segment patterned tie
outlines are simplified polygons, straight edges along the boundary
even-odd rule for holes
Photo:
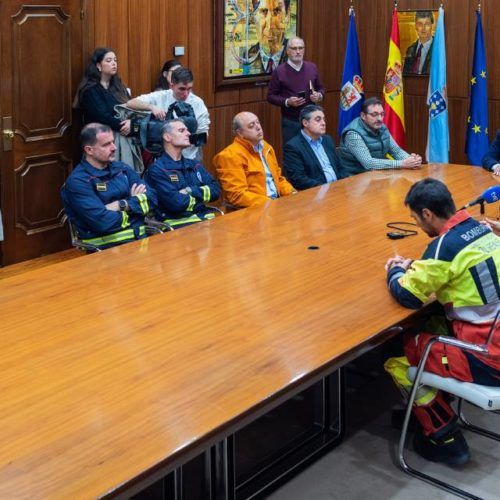
[[[272,58],[271,57],[268,61],[267,68],[266,72],[271,74],[274,68],[274,62]]]
[[[422,45],[420,42],[418,48],[412,67],[411,72],[415,74],[419,74],[421,54],[422,50]]]

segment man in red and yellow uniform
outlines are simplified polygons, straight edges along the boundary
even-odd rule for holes
[[[487,225],[481,224],[470,216],[465,209],[457,212],[449,190],[441,181],[428,178],[414,184],[406,196],[405,202],[418,226],[434,239],[427,248],[422,258],[414,261],[398,256],[389,259],[386,264],[387,280],[391,294],[404,307],[419,309],[433,294],[444,309],[452,334],[460,340],[477,344],[485,344],[500,308],[500,240]],[[435,389],[423,385],[417,393],[413,413],[421,426],[414,439],[415,450],[424,458],[454,466],[466,463],[470,457],[468,446],[457,424],[457,418],[446,396]],[[458,380],[492,386],[500,386],[500,326],[497,321],[489,346],[489,356],[462,351],[457,347],[436,343],[431,349],[425,370],[443,377],[452,377]],[[388,359],[384,367],[403,391],[410,392],[412,384],[407,376],[407,368],[418,364],[433,333],[425,332],[405,337],[405,357]]]
[[[240,112],[233,118],[233,132],[235,136],[233,143],[228,146],[214,157],[214,163],[225,198],[232,205],[239,208],[261,205],[269,200],[295,193],[294,187],[282,176],[274,149],[263,139],[263,131],[257,116],[249,112]]]

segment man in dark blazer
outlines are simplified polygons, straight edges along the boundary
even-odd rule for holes
[[[492,143],[488,152],[484,157],[482,161],[483,167],[496,175],[500,175],[500,128],[497,131],[496,137]]]
[[[308,105],[301,110],[299,119],[301,124],[301,131],[284,145],[284,168],[287,180],[298,190],[302,190],[338,180],[343,177],[339,160],[336,154],[334,141],[330,135],[326,135],[326,124],[323,108],[317,105]]]
[[[416,41],[407,48],[404,62],[403,75],[419,74],[428,75],[430,72],[430,66],[433,38],[432,33],[434,21],[433,13],[430,11],[417,11],[415,17],[415,29],[418,37]]]

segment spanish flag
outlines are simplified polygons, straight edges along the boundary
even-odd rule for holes
[[[400,46],[400,37],[399,33],[397,8],[395,7],[393,11],[392,20],[392,25],[389,48],[389,52],[386,72],[383,92],[384,96],[384,109],[385,113],[384,122],[394,139],[401,148],[405,149],[405,131],[404,108],[402,71],[403,70]]]

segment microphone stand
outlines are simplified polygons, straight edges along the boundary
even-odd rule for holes
[[[479,203],[480,205],[480,215],[484,215],[485,213],[485,208],[484,203],[485,205],[485,200],[481,200]]]

